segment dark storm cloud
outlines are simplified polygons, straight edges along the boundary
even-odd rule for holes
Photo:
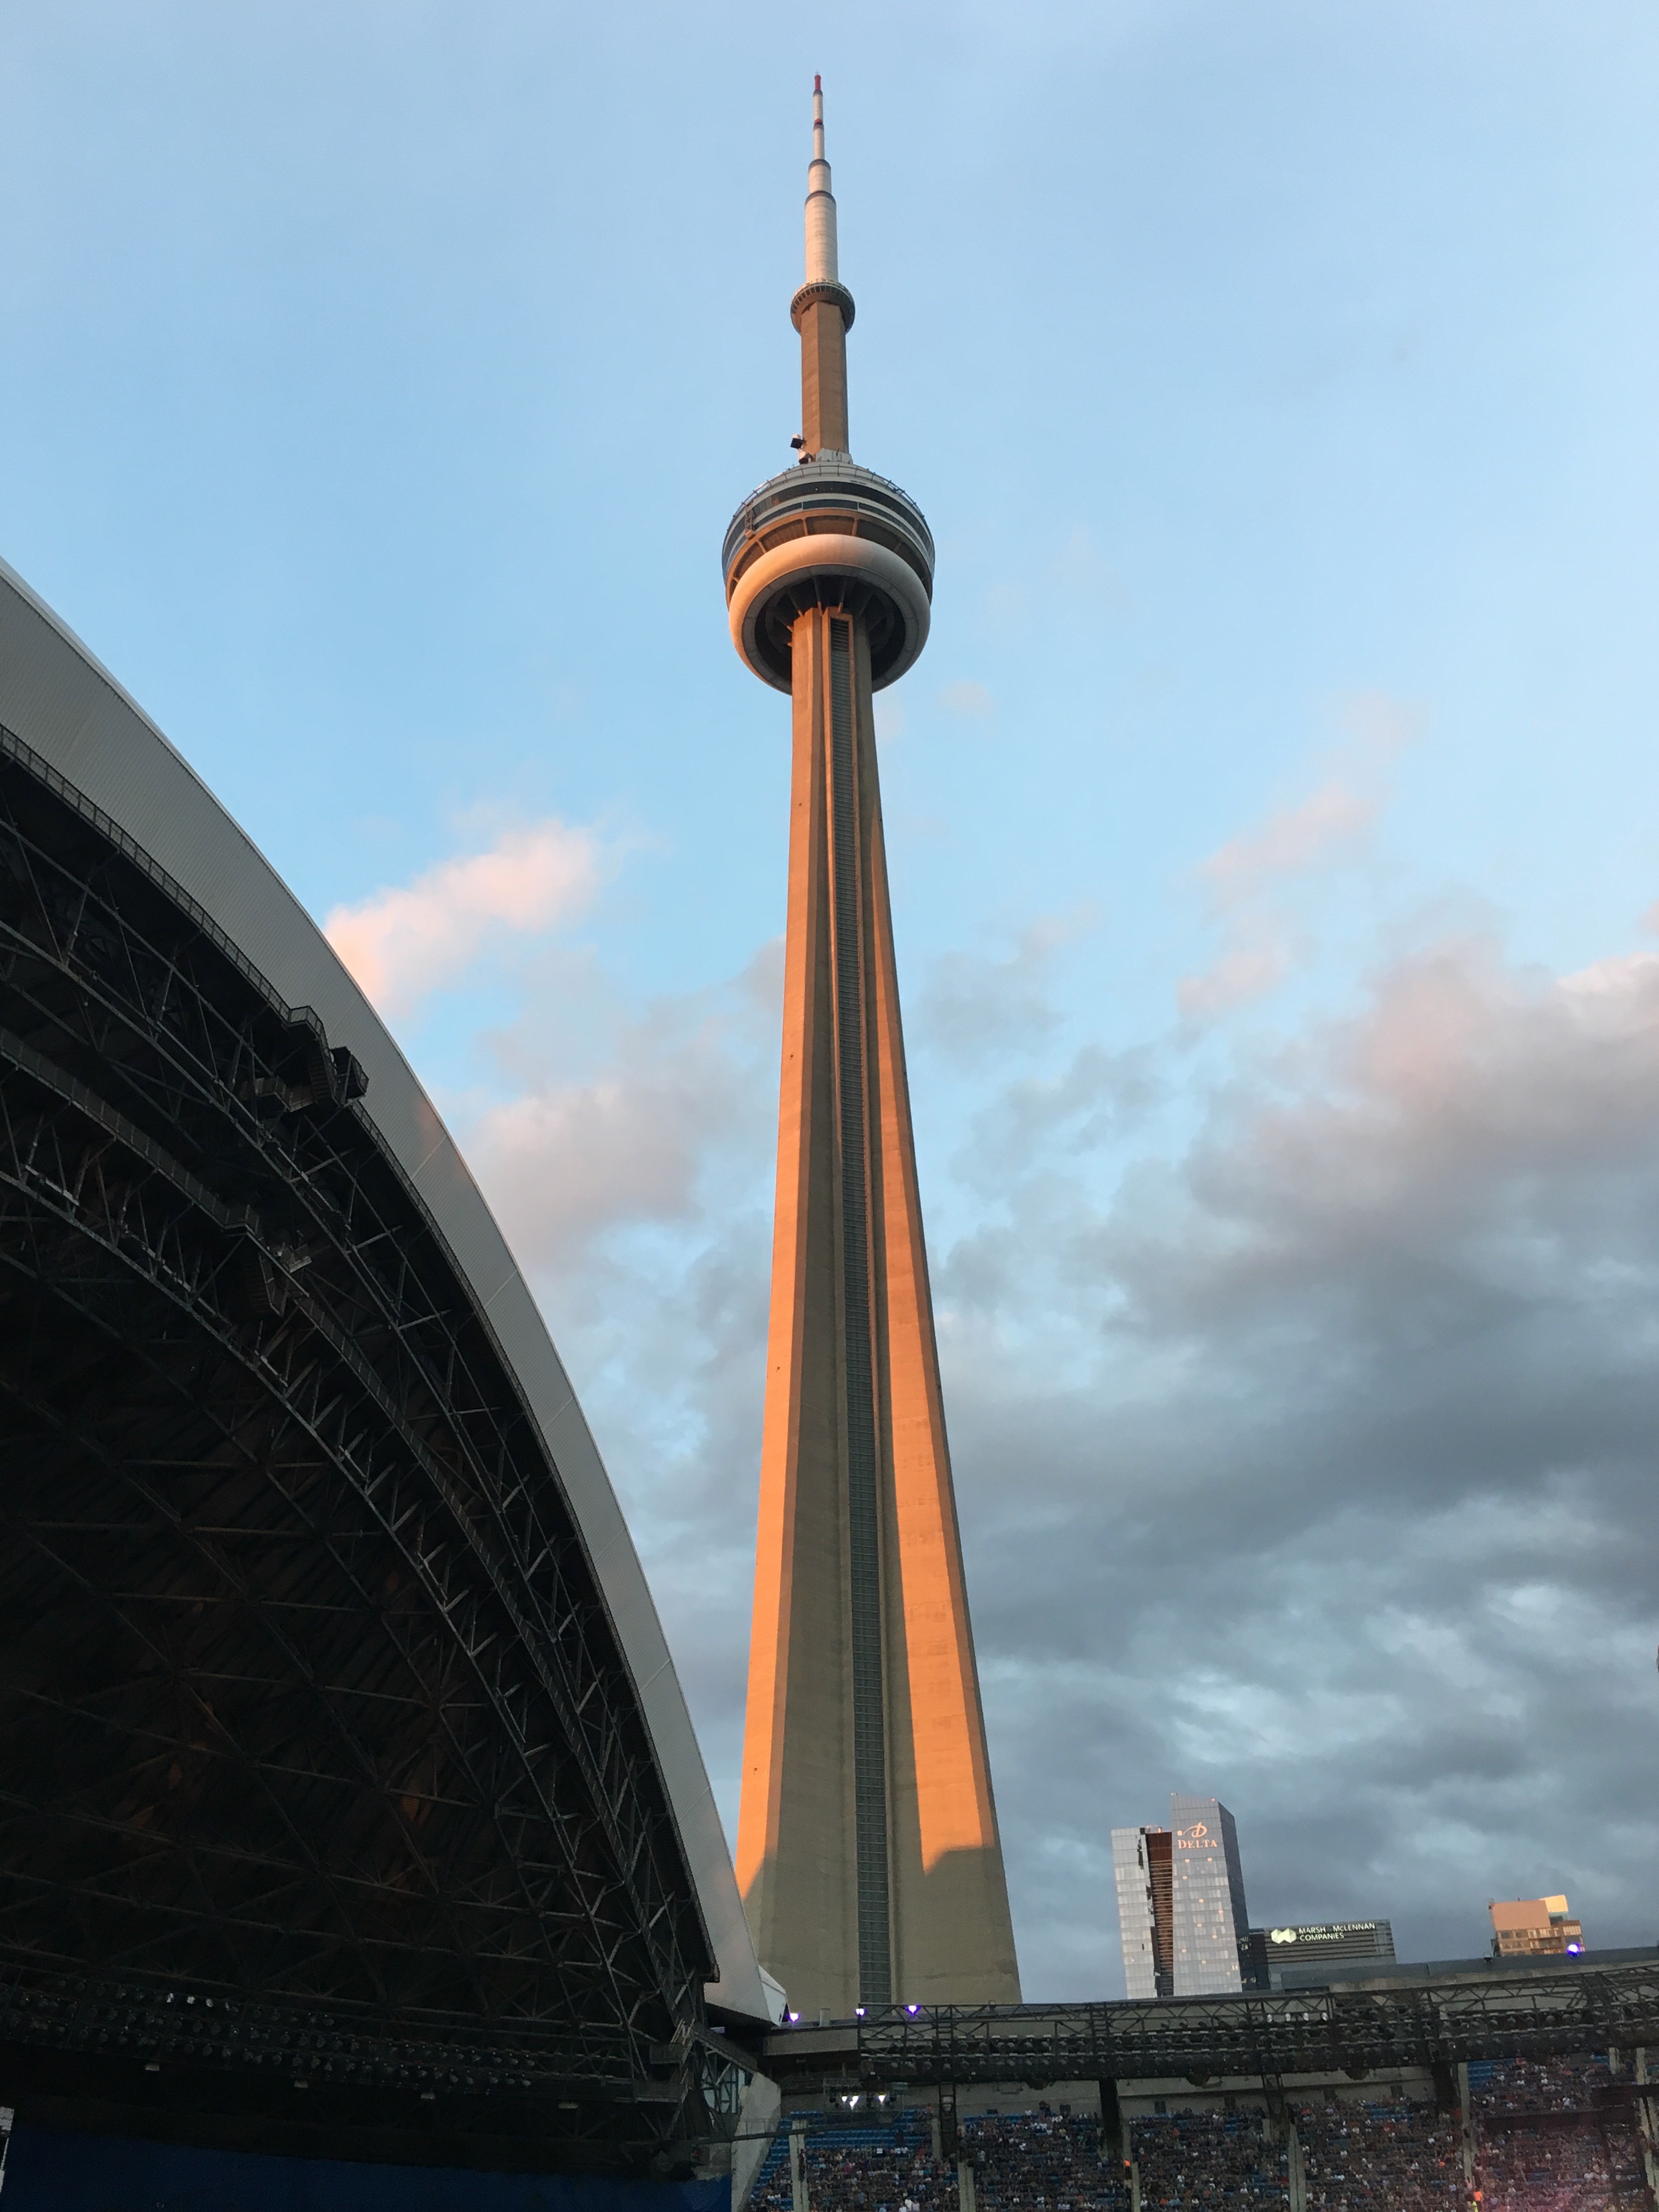
[[[940,1272],[945,1306],[962,1275],[976,1313],[1093,1328],[1089,1370],[1052,1395],[988,1354],[984,1320],[956,1341],[948,1382],[978,1637],[1029,1981],[1081,1995],[1115,1960],[1106,1829],[1162,1815],[1170,1788],[1217,1790],[1238,1814],[1253,1909],[1272,1918],[1384,1912],[1419,1956],[1482,1948],[1487,1897],[1567,1887],[1596,1942],[1650,1941],[1659,1929],[1654,1854],[1656,1326],[1659,1255],[1659,961],[1620,961],[1559,985],[1508,973],[1487,947],[1455,945],[1382,977],[1367,1011],[1215,1103],[1208,1127],[1176,1167],[1129,1176],[1111,1200],[1056,1202],[1054,1161],[1038,1152],[980,1164],[1011,1190],[1009,1225],[957,1248]]]

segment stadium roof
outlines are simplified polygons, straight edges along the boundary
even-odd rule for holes
[[[421,1368],[430,1419],[461,1459],[471,1449],[467,1424],[491,1420],[497,1468],[515,1468],[501,1527],[510,1506],[552,1557],[552,1528],[575,1532],[556,1565],[574,1620],[580,1613],[595,1705],[613,1719],[608,1752],[595,1736],[588,1794],[611,1787],[648,1814],[665,1802],[673,1841],[659,1817],[649,1842],[621,1843],[629,1818],[589,1820],[568,1865],[577,1886],[611,1887],[635,1901],[658,1893],[604,1856],[656,1866],[660,1928],[636,1930],[647,1949],[661,1939],[710,1978],[706,1996],[722,2010],[757,2020],[777,2016],[778,1994],[758,1969],[708,1778],[645,1577],[592,1437],[529,1290],[459,1151],[392,1037],[317,927],[245,834],[121,687],[14,572],[0,562],[0,763],[12,779],[7,825],[14,889],[28,874],[45,941],[63,942],[64,927],[48,911],[81,875],[109,981],[106,991],[81,951],[82,999],[74,1006],[70,963],[35,988],[27,917],[10,929],[8,978],[34,1024],[35,1043],[15,1033],[4,1039],[5,1075],[21,1085],[40,1134],[59,1110],[81,1127],[96,1123],[122,1163],[129,1205],[149,1170],[196,1212],[246,1276],[261,1328],[306,1302],[301,1269],[310,1255],[282,1244],[254,1186],[276,1155],[260,1135],[259,1114],[282,1116],[289,1172],[332,1176],[363,1193],[362,1221],[398,1244],[406,1276],[421,1279],[428,1321],[447,1301],[452,1403]],[[223,1170],[215,1188],[196,1174],[185,1138],[169,1152],[156,1080],[133,1072],[153,1044],[160,1068],[173,1049],[157,1026],[149,1042],[132,1042],[144,962],[154,957],[200,1000],[196,1019],[246,1037],[250,1073],[240,1088],[222,1083],[216,1123]],[[531,1705],[551,1680],[552,1613],[538,1616],[534,1558],[488,1568],[499,1587],[465,1598],[480,1622],[463,1655],[477,1673],[489,1638],[514,1646]],[[342,1374],[356,1358],[368,1402],[390,1404],[385,1376],[354,1350],[350,1329],[328,1317],[321,1294],[307,1306],[322,1336],[331,1328]],[[514,1856],[501,1798],[478,1806],[471,1849]],[[394,1314],[375,1323],[406,1378],[426,1357]],[[96,1041],[86,1009],[94,1000],[126,1026],[119,1049]],[[562,1723],[578,1767],[591,1715],[577,1705]],[[204,1096],[190,1103],[181,1061],[179,1113],[206,1127]],[[447,1633],[453,1626],[436,1582],[421,1599]],[[0,1946],[16,1957],[15,1903],[0,1910]],[[252,1358],[222,1330],[220,1348],[252,1372]],[[371,1642],[383,1623],[372,1607],[363,1612],[357,1632]],[[477,1579],[489,1547],[481,1540],[461,1566]],[[25,1816],[15,1803],[0,1810],[0,1838]],[[154,955],[162,939],[193,947],[185,956]],[[283,1784],[273,1766],[260,1784],[279,1803]],[[88,1605],[120,1602],[88,1582]],[[349,1269],[357,1262],[343,1248],[323,1256]],[[374,1570],[388,1590],[398,1583],[382,1559]],[[365,1507],[364,1528],[396,1534]],[[424,1449],[405,1424],[404,1456]],[[236,1176],[246,1181],[247,1204],[238,1211]],[[38,1041],[64,1040],[58,1060]],[[66,1229],[88,1225],[64,1212],[58,1228]],[[21,1125],[14,1111],[9,1137],[15,1154]],[[442,1469],[434,1459],[429,1478],[442,1490]],[[610,1838],[590,1863],[595,1836]],[[111,1267],[121,1255],[106,1237]],[[520,1746],[527,1772],[534,1753]]]

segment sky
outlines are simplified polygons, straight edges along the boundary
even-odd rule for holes
[[[1593,1947],[1658,1939],[1659,1353],[1659,18],[1635,0],[1033,0],[805,9],[419,0],[63,0],[0,10],[0,549],[150,712],[335,938],[450,1121],[536,1290],[631,1519],[731,1831],[735,1829],[768,1289],[787,805],[787,708],[731,652],[718,565],[726,521],[799,428],[795,288],[813,71],[823,71],[848,284],[853,452],[921,501],[940,547],[931,644],[879,705],[880,764],[921,1180],[974,1622],[1024,1990],[1040,1999],[1121,1991],[1109,1829],[1165,1819],[1171,1790],[1218,1794],[1235,1812],[1254,1920],[1389,1916],[1402,1957],[1484,1950],[1488,1899],[1565,1890]]]

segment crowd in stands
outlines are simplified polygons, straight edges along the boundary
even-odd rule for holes
[[[1379,2103],[1294,2107],[1293,2115],[1303,2154],[1309,2212],[1348,2212],[1348,2208],[1386,2206],[1389,2212],[1429,2212],[1429,2208],[1463,2207],[1468,2203],[1462,2168],[1462,2131],[1458,2118],[1438,2114],[1431,2104]]]
[[[1261,2110],[1227,2113],[1185,2113],[1131,2123],[1128,2148],[1139,2171],[1143,2208],[1224,2200],[1243,2208],[1257,2204],[1285,2206],[1286,2192],[1285,2145],[1270,2138]],[[1120,2179],[1109,2201],[1115,2211],[1132,2202],[1127,2187]],[[996,2212],[1012,2212],[1019,2199],[1006,2197]]]
[[[1555,2131],[1518,2130],[1484,2141],[1481,2155],[1482,2212],[1605,2212],[1605,2208],[1645,2206],[1650,2201],[1634,2141],[1627,2130],[1609,2130],[1605,2137],[1591,2127]]]
[[[1603,2208],[1650,2204],[1638,2139],[1626,2112],[1616,2112],[1605,2128],[1595,2118],[1571,2124],[1565,2116],[1595,2112],[1598,2098],[1614,2078],[1605,2057],[1470,2064],[1471,2105],[1478,2132],[1483,2212],[1603,2212]],[[1528,2115],[1540,2116],[1538,2126],[1525,2124]]]
[[[1470,2066],[1471,2108],[1476,2122],[1481,2212],[1619,2212],[1650,2203],[1638,2141],[1626,2113],[1591,2115],[1593,2097],[1611,2078],[1604,2060],[1584,2059]],[[1301,2153],[1307,2212],[1466,2212],[1461,2122],[1425,2101],[1291,2103],[1287,2112]],[[1098,2119],[1042,2106],[1033,2112],[965,2117],[959,2126],[963,2154],[974,2163],[978,2212],[1130,2212],[1129,2166],[1104,2145]],[[1270,2126],[1261,2108],[1135,2117],[1127,2131],[1144,2212],[1211,2206],[1242,2211],[1289,2203],[1291,2151],[1286,2130]],[[809,2212],[958,2212],[956,2160],[935,2159],[935,2114],[925,2107],[813,2122],[805,2150]],[[750,2196],[751,2212],[792,2212],[787,2142],[781,2133]],[[1544,2115],[1535,2128],[1498,2116]]]
[[[1476,2114],[1589,2110],[1596,2092],[1608,2084],[1612,2077],[1604,2055],[1587,2057],[1471,2063],[1468,2069],[1472,2106]]]
[[[963,2149],[975,2162],[979,2212],[1011,2212],[1011,2208],[1042,2202],[1042,2212],[1054,2212],[1064,2203],[1074,2212],[1093,2212],[1118,2203],[1112,2191],[1116,2177],[1102,2165],[1097,2123],[1042,2109],[1038,2112],[964,2119],[960,2129]]]
[[[933,2112],[913,2107],[863,2126],[854,2120],[811,2134],[805,2153],[809,2204],[814,2212],[900,2212],[908,2202],[922,2212],[958,2212],[955,2163],[939,2164],[933,2157]],[[790,2212],[792,2195],[787,2144],[781,2132],[750,2201],[753,2212]]]

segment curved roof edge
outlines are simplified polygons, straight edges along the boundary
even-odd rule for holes
[[[10,566],[0,560],[0,720],[149,854],[204,911],[291,1007],[312,1006],[333,1043],[349,1047],[370,1079],[362,1107],[422,1199],[487,1316],[557,1468],[585,1540],[647,1718],[720,1972],[707,1996],[724,2011],[776,2021],[780,1996],[758,1966],[705,1765],[645,1576],[602,1459],[540,1313],[482,1193],[403,1054],[318,927],[252,842],[144,712]]]

